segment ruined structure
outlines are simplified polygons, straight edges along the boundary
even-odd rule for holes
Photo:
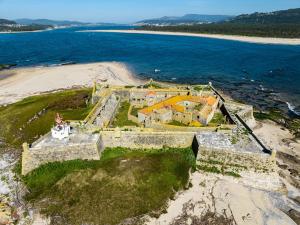
[[[240,112],[244,120],[254,121],[251,106],[241,105],[234,107],[233,103],[228,107],[222,97],[214,89],[211,85],[199,85],[193,86],[162,84],[151,81],[145,85],[136,87],[112,86],[95,84],[93,91],[92,100],[94,107],[86,118],[82,121],[73,121],[69,124],[63,122],[61,117],[57,114],[56,125],[49,133],[30,145],[23,143],[22,166],[22,174],[25,175],[39,166],[48,162],[82,159],[89,160],[99,160],[102,152],[106,147],[123,147],[133,149],[160,149],[164,147],[182,148],[192,146],[198,160],[210,158],[216,154],[221,156],[238,155],[235,159],[245,160],[250,157],[260,159],[259,163],[270,164],[270,155],[264,154],[265,149],[251,134],[236,115]],[[114,121],[119,119],[118,114],[122,110],[126,110],[127,119],[133,125],[118,127],[114,126]]]

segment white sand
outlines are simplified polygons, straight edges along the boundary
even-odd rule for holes
[[[260,139],[264,144],[273,150],[280,151],[290,154],[295,155],[300,155],[300,143],[294,140],[291,140],[295,137],[290,133],[290,131],[271,121],[265,121],[263,122],[257,122],[257,126],[254,128],[254,132]]]
[[[192,174],[191,179],[193,186],[187,190],[177,195],[176,199],[169,202],[169,205],[166,213],[159,216],[159,218],[148,218],[148,225],[188,224],[191,222],[189,218],[196,217],[200,219],[204,216],[207,211],[215,212],[220,215],[225,213],[229,217],[233,217],[237,225],[258,225],[262,224],[275,225],[283,224],[288,225],[296,225],[287,215],[277,208],[276,202],[288,202],[285,196],[278,194],[274,198],[270,192],[276,191],[282,187],[277,174],[259,174],[247,172],[242,174],[243,178],[236,179],[231,177],[204,173],[196,171]]]
[[[128,70],[124,64],[113,62],[110,63],[98,63],[84,64],[49,67],[42,67],[24,68],[11,70],[7,70],[0,72],[0,77],[9,74],[13,74],[10,76],[1,80],[0,81],[0,105],[15,102],[26,97],[44,92],[53,91],[53,90],[71,88],[75,86],[93,86],[94,81],[103,82],[104,79],[108,81],[104,83],[115,85],[137,85],[143,82],[133,77],[132,73]]]
[[[166,32],[156,31],[134,30],[86,30],[84,31],[78,31],[81,32],[97,32],[118,33],[139,34],[148,34],[163,35],[184,36],[198,37],[211,38],[219,39],[232,40],[237,41],[254,43],[269,44],[274,44],[295,45],[300,45],[300,38],[281,38],[261,37],[257,37],[243,36],[233,35],[211,34],[188,33],[182,32]]]

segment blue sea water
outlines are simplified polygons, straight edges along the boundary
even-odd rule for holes
[[[139,77],[152,78],[163,81],[169,81],[183,83],[206,83],[210,81],[216,86],[234,98],[253,104],[257,109],[267,109],[273,107],[279,108],[294,116],[300,112],[300,46],[258,44],[215,39],[192,37],[138,34],[105,33],[85,32],[75,32],[80,30],[101,29],[125,29],[129,27],[78,27],[42,32],[10,34],[0,34],[0,64],[15,64],[22,66],[50,65],[71,62],[79,63],[109,61],[116,61],[124,63]]]

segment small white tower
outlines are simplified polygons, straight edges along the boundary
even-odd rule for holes
[[[55,120],[56,124],[51,130],[52,137],[57,139],[61,140],[65,138],[69,137],[70,133],[70,125],[64,123],[63,118],[59,115],[61,114],[57,113],[56,116]]]

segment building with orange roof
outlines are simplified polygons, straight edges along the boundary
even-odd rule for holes
[[[219,100],[216,96],[203,96],[181,95],[176,95],[178,96],[173,96],[157,103],[149,105],[146,107],[138,111],[138,119],[140,123],[147,124],[151,124],[151,122],[156,122],[167,123],[173,120],[189,125],[194,121],[198,122],[206,126],[212,118],[217,107]],[[203,105],[200,110],[195,107],[200,105]]]

